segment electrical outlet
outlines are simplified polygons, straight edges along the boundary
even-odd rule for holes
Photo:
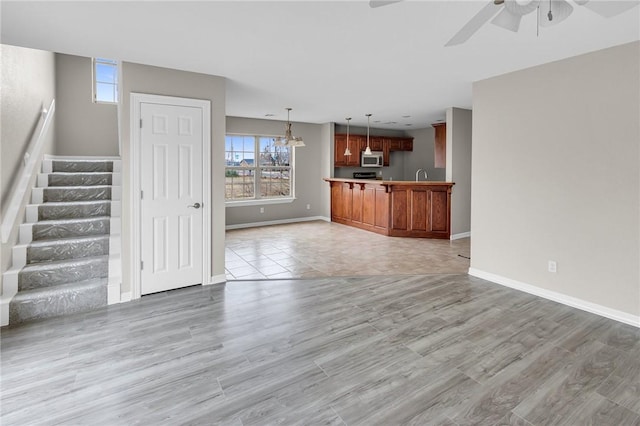
[[[310,210],[311,209],[311,205],[309,204],[307,204],[306,207],[307,210]]]
[[[557,271],[557,262],[552,260],[549,260],[548,263],[548,272],[552,273],[556,273]]]
[[[264,207],[260,207],[260,213],[264,213],[265,211]]]

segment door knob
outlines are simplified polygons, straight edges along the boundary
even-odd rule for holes
[[[199,209],[201,206],[201,204],[196,202],[195,204],[187,206],[187,207],[192,208]]]

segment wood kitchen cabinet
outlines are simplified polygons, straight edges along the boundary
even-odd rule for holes
[[[383,147],[384,137],[370,136],[369,141],[369,145],[371,150],[374,151],[383,151]],[[364,138],[364,146],[366,150],[366,135]]]
[[[388,236],[450,239],[451,190],[454,183],[447,182],[382,181],[332,178],[325,178],[331,187],[331,217],[332,221]]]
[[[346,134],[335,134],[334,157],[334,167],[359,167],[361,152],[365,150],[367,145],[366,135],[349,135],[349,146],[352,156],[343,156],[347,145],[346,140]],[[390,152],[397,151],[413,151],[413,138],[393,137],[370,136],[369,141],[369,145],[372,151],[382,151],[384,156],[384,166],[389,166]]]
[[[431,125],[435,128],[434,150],[434,168],[446,168],[446,123],[442,123],[435,123]]]
[[[359,135],[349,135],[349,148],[351,152],[351,156],[345,156],[344,153],[347,146],[347,142],[346,135],[342,134],[335,134],[334,157],[334,165],[337,167],[360,167],[360,152],[365,149],[362,146],[363,137]]]
[[[401,139],[401,151],[413,151],[413,138],[407,138],[405,139]]]

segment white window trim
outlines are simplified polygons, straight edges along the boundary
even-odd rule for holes
[[[114,102],[99,100],[97,98],[97,89],[96,64],[96,60],[100,58],[93,57],[91,62],[92,82],[92,102],[97,104],[114,105],[118,105],[119,101],[120,93],[120,84],[119,80],[120,76],[120,62],[114,60],[116,69],[116,77],[117,79],[114,85],[116,90],[115,97],[116,100]],[[104,62],[98,61],[102,63]]]
[[[273,198],[259,198],[230,200],[225,200],[225,206],[228,207],[256,206],[257,205],[282,204],[286,204],[294,202],[296,199],[296,184],[295,153],[295,146],[290,149],[290,167],[292,179],[291,186],[291,194],[289,197]],[[225,133],[225,136],[242,136],[275,138],[282,137],[277,135],[258,134],[240,133]],[[254,147],[254,154],[258,152],[257,144],[258,143],[256,139],[256,147]],[[257,171],[260,167],[256,166],[252,168]],[[225,174],[229,167],[225,165]]]

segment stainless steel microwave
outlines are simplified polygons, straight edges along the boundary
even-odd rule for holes
[[[367,154],[363,151],[361,155],[361,167],[383,167],[383,151],[374,151],[370,154]]]

